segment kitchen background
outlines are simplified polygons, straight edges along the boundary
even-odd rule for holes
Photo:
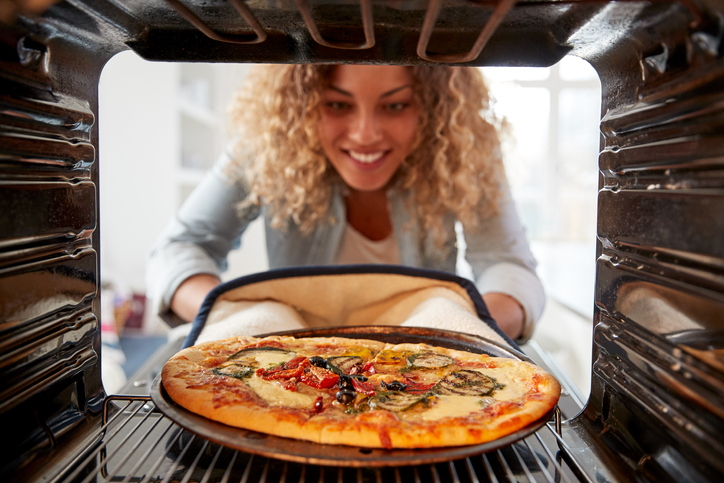
[[[148,63],[129,51],[115,56],[105,67],[100,84],[100,176],[101,266],[103,314],[103,376],[107,392],[116,393],[148,356],[173,335],[163,322],[145,309],[145,258],[155,238],[227,144],[226,107],[232,94],[249,70],[249,65]],[[594,280],[600,103],[600,84],[593,67],[578,58],[568,57],[551,68],[482,68],[490,82],[496,108],[511,124],[511,136],[505,147],[506,167],[513,194],[538,262],[538,272],[546,288],[549,301],[531,342],[552,355],[584,396],[589,393]],[[241,249],[231,254],[225,280],[267,269],[263,227],[257,220],[244,235]],[[462,262],[459,269],[464,275],[466,268]]]

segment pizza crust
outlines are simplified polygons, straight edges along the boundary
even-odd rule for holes
[[[419,344],[387,344],[377,341],[334,337],[298,339],[286,336],[269,338],[239,337],[205,343],[182,350],[166,363],[162,372],[162,383],[169,396],[179,405],[192,412],[221,423],[273,435],[325,444],[335,444],[374,448],[427,448],[478,444],[494,440],[523,428],[540,419],[556,405],[560,394],[560,386],[554,378],[537,366],[526,362]],[[335,401],[336,386],[326,390],[317,390],[300,383],[296,394],[284,389],[275,381],[257,381],[252,384],[232,377],[220,377],[210,370],[241,349],[265,345],[279,345],[295,354],[310,357],[318,354],[324,358],[342,354],[346,349],[362,346],[370,348],[375,353],[382,351],[419,353],[429,351],[447,356],[455,360],[455,367],[470,368],[500,380],[506,386],[495,393],[508,399],[494,401],[477,409],[470,403],[471,412],[460,415],[458,405],[450,403],[452,410],[449,417],[442,406],[445,396],[436,396],[427,408],[420,405],[408,411],[394,412],[377,409],[354,414],[345,414],[345,406]],[[427,384],[439,379],[443,369],[408,374]],[[321,394],[323,400],[322,411],[315,414],[313,401]],[[272,390],[254,389],[255,384],[277,385]],[[381,372],[394,371],[395,364],[379,365]],[[372,376],[371,381],[378,381],[385,378]]]

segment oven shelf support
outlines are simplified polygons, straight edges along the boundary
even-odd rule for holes
[[[196,14],[179,0],[164,0],[171,6],[185,19],[205,35],[213,40],[229,43],[242,44],[257,44],[266,41],[267,35],[262,26],[254,16],[251,11],[242,0],[229,0],[236,10],[252,29],[255,33],[252,35],[230,35],[217,32],[207,24]]]
[[[427,50],[442,6],[443,0],[430,0],[423,23],[417,47],[417,55],[424,60],[443,63],[461,63],[470,62],[476,59],[480,54],[498,27],[508,13],[515,5],[518,0],[502,0],[498,3],[469,52],[457,54],[440,54],[432,53]]]

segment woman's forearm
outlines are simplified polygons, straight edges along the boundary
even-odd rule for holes
[[[221,283],[219,278],[214,275],[208,274],[198,274],[190,277],[183,282],[177,289],[172,298],[170,308],[179,317],[187,322],[193,321],[201,306],[207,294],[214,288]]]
[[[521,305],[512,297],[506,294],[493,292],[482,295],[484,300],[492,317],[497,323],[501,330],[514,340],[521,335],[524,325],[525,317],[525,313]]]

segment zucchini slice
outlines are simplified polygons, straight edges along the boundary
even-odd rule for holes
[[[438,395],[455,395],[480,397],[491,395],[496,389],[504,387],[493,378],[476,371],[468,370],[460,370],[449,374],[443,378],[432,388],[431,392]]]

